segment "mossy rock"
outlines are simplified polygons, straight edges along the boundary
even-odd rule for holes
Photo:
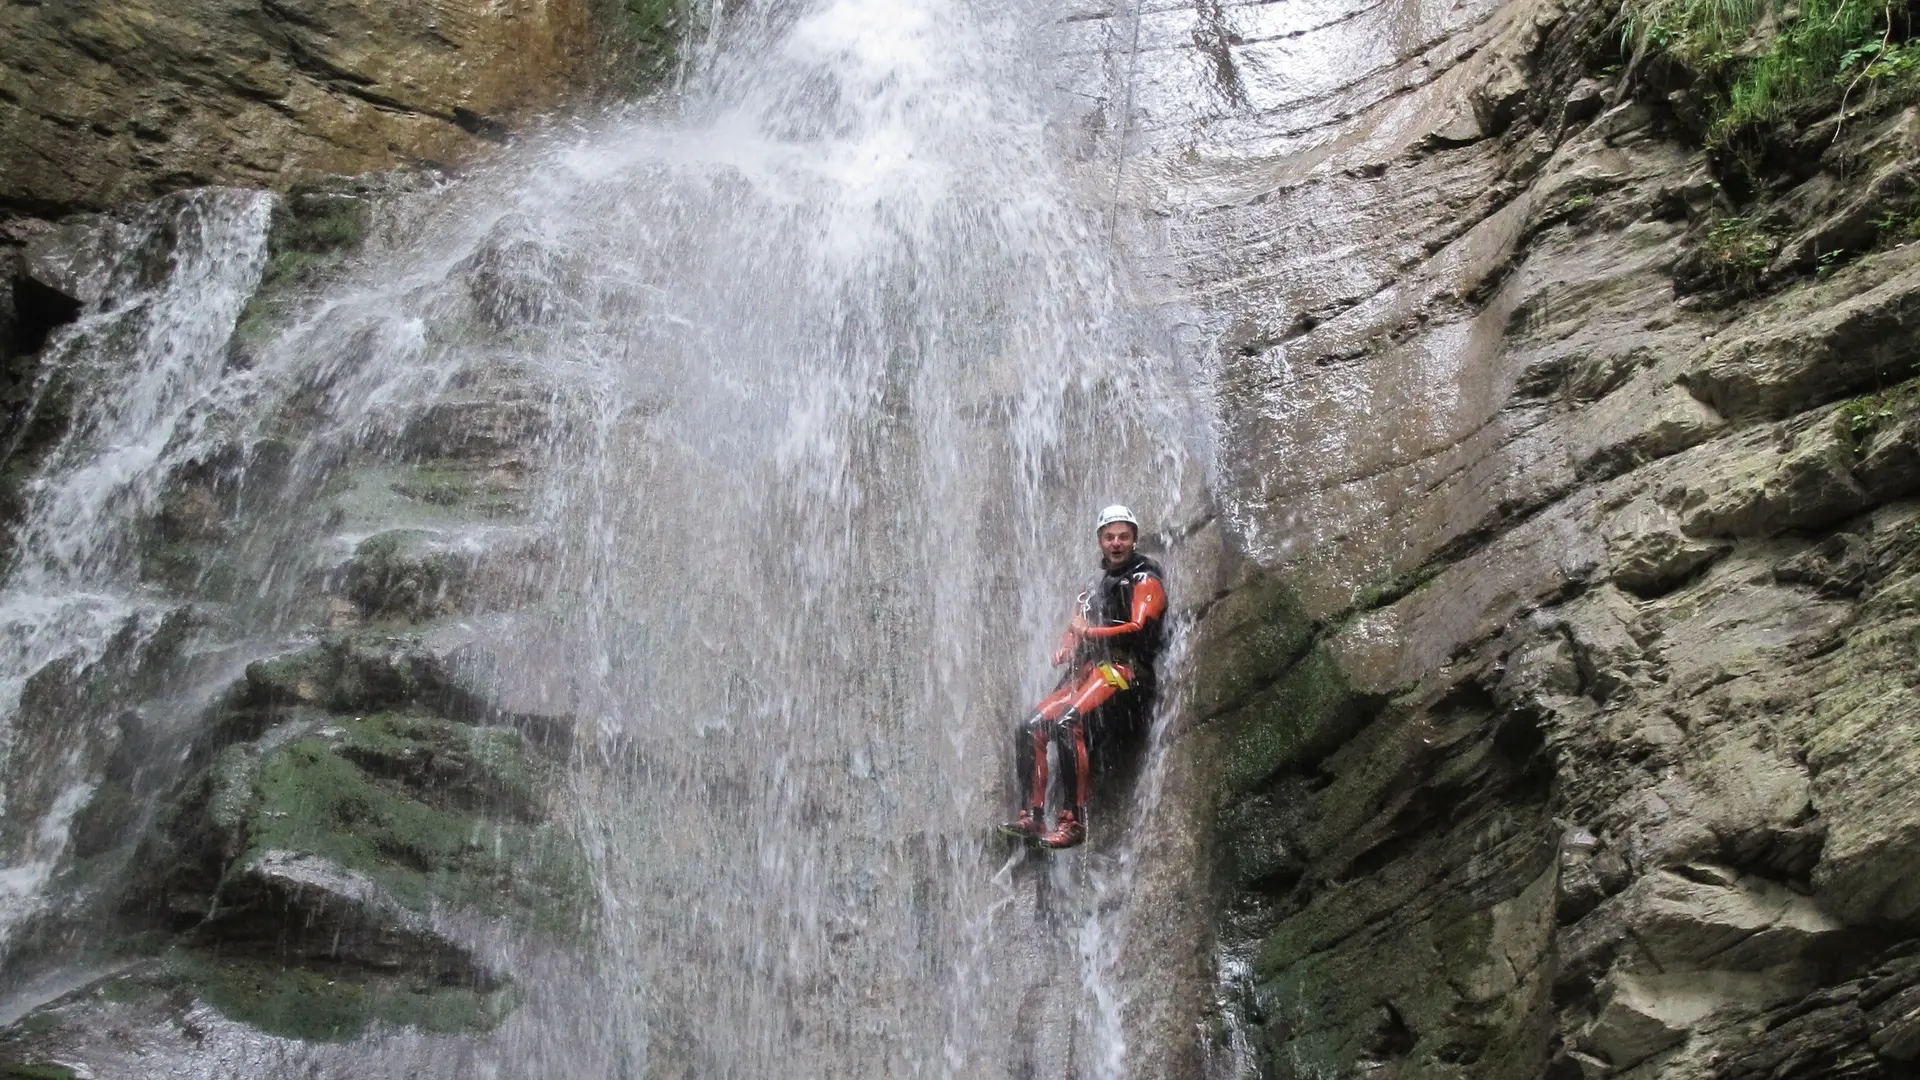
[[[0,1080],[37,1080],[80,1075],[59,1060],[86,1062],[90,1049],[106,1041],[116,1059],[135,1046],[163,1072],[167,1061],[200,1059],[237,1034],[192,1021],[202,1003],[228,1020],[273,1037],[312,1043],[351,1041],[376,1028],[407,1028],[434,1034],[460,1034],[493,1029],[518,1003],[518,993],[510,987],[475,988],[341,966],[302,967],[256,957],[221,956],[207,950],[175,948],[42,1006],[0,1034]]]
[[[0,1066],[0,1080],[74,1080],[78,1074],[72,1069],[65,1066],[54,1064],[25,1063]]]
[[[367,617],[396,617],[411,620],[429,619],[456,609],[460,592],[473,576],[476,558],[435,544],[436,535],[422,530],[392,530],[364,540],[340,572],[340,589]]]
[[[373,1023],[439,1033],[486,1030],[496,1026],[513,1004],[511,992],[412,982],[348,968],[327,970],[285,965],[259,958],[221,958],[197,951],[179,950],[167,957],[166,968],[223,1015],[272,1035],[311,1042],[344,1041],[361,1036]]]
[[[435,174],[420,169],[347,176],[322,176],[295,186],[275,202],[267,237],[267,259],[259,286],[240,316],[233,343],[234,359],[242,366],[249,366],[251,346],[264,339],[274,324],[287,312],[296,295],[331,277],[363,246],[376,221],[376,212],[381,202],[432,182]]]
[[[446,707],[458,696],[436,658],[421,651],[415,639],[377,634],[334,637],[313,646],[248,664],[244,677],[218,705],[213,737],[219,746],[258,737],[269,726],[311,711],[365,714],[397,709]]]
[[[391,481],[390,489],[402,498],[439,507],[459,508],[484,518],[516,516],[526,511],[526,480],[517,470],[492,466],[442,462],[412,466]]]
[[[1288,587],[1276,576],[1268,575],[1237,589],[1209,609],[1203,625],[1203,646],[1199,649],[1194,685],[1194,708],[1201,717],[1215,717],[1239,707],[1295,665],[1311,646],[1315,628]]]
[[[465,724],[421,713],[389,712],[360,717],[331,717],[316,712],[278,728],[274,740],[236,743],[219,752],[168,807],[142,855],[142,880],[130,891],[129,912],[149,912],[180,931],[213,920],[236,928],[260,912],[328,903],[323,889],[302,900],[264,867],[291,859],[315,858],[359,880],[405,911],[429,912],[441,907],[472,909],[564,935],[578,931],[586,910],[588,879],[583,854],[565,829],[545,821],[545,785],[557,765],[543,758],[513,728]],[[326,916],[376,924],[350,912]]]
[[[1221,775],[1224,788],[1233,794],[1255,791],[1281,770],[1307,768],[1362,728],[1378,706],[1375,699],[1356,693],[1327,649],[1318,646],[1239,709],[1219,720],[1229,730]]]
[[[606,53],[614,57],[614,68],[633,82],[645,86],[661,82],[672,72],[690,5],[684,0],[601,0],[603,24],[609,27]]]
[[[234,869],[274,851],[315,855],[377,881],[399,904],[422,912],[439,903],[499,912],[518,911],[549,930],[577,925],[585,887],[585,868],[571,839],[554,826],[531,823],[537,816],[536,770],[518,733],[506,728],[479,728],[431,717],[384,714],[339,723],[264,754],[253,780],[252,802],[245,816],[246,849]]]

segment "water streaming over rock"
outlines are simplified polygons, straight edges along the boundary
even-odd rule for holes
[[[32,677],[51,686],[100,666],[138,667],[143,646],[177,606],[139,587],[140,526],[152,510],[170,470],[194,442],[225,368],[226,343],[261,271],[269,198],[257,193],[211,190],[161,200],[126,221],[105,225],[94,243],[113,254],[75,266],[76,290],[91,300],[90,311],[49,347],[49,377],[35,391],[71,398],[74,422],[28,490],[28,501],[7,586],[0,594],[0,713],[13,714],[0,728],[0,808],[0,944],[42,905],[40,893],[64,852],[72,819],[91,795],[103,746],[116,738],[111,719],[92,715],[68,730],[46,709],[20,708]]]
[[[1010,726],[1050,679],[1044,659],[1072,592],[1093,573],[1091,510],[1123,498],[1168,532],[1197,519],[1191,421],[1173,351],[1132,306],[1097,201],[1107,185],[1062,161],[1050,131],[1049,12],[920,0],[809,0],[729,13],[670,115],[657,108],[529,142],[487,172],[409,198],[352,271],[272,337],[225,348],[260,265],[267,201],[233,192],[194,196],[167,286],[143,298],[145,345],[93,351],[129,366],[125,389],[66,364],[103,393],[47,467],[6,598],[9,611],[82,612],[89,631],[16,630],[11,686],[63,653],[94,664],[113,635],[191,603],[200,706],[247,659],[296,645],[320,626],[406,618],[493,714],[571,728],[571,758],[554,809],[586,851],[593,891],[579,930],[555,937],[471,923],[457,933],[519,984],[520,1009],[481,1039],[392,1034],[347,1048],[276,1048],[251,1064],[400,1075],[827,1076],[1127,1075],[1130,991],[1119,976],[1136,834],[1162,797],[1157,770],[1096,809],[1094,845],[1046,865],[1008,856],[984,826],[1006,811]],[[217,551],[169,588],[137,584],[139,544],[118,538],[151,523],[159,481],[210,460],[246,495]],[[78,756],[31,840],[10,841],[8,889],[38,891],[59,858],[65,820],[97,781]],[[423,591],[365,599],[371,547],[438,567]],[[78,358],[121,310],[106,300],[56,347]]]

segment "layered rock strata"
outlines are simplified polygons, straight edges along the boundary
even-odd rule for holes
[[[1214,5],[1143,13],[1134,32],[1090,11],[1087,34],[1138,38],[1123,188],[1164,223],[1168,275],[1200,306],[1219,346],[1213,375],[1223,417],[1218,492],[1230,555],[1219,598],[1206,614],[1184,756],[1212,770],[1221,996],[1209,1059],[1268,1076],[1897,1076],[1913,1069],[1910,957],[1920,899],[1915,890],[1920,550],[1915,249],[1893,225],[1907,215],[1919,120],[1883,97],[1766,137],[1782,152],[1748,170],[1708,151],[1685,82],[1625,65],[1611,6],[1524,1],[1486,4]],[[1734,222],[1765,222],[1769,238],[1732,263],[1717,247]]]
[[[556,107],[586,79],[605,70],[598,49],[608,16],[587,0],[378,4],[297,0],[247,7],[202,3],[151,4],[132,0],[92,0],[82,3],[12,3],[0,16],[0,121],[0,213],[55,214],[103,210],[189,186],[221,184],[279,189],[320,174],[355,174],[425,161],[455,164],[539,111]]]
[[[446,625],[518,607],[532,598],[523,568],[538,558],[540,539],[527,517],[528,453],[552,419],[523,377],[475,370],[382,436],[288,446],[326,387],[313,380],[257,425],[208,422],[191,452],[172,456],[123,560],[138,592],[163,612],[152,627],[135,618],[98,658],[62,657],[29,677],[7,744],[9,784],[1,840],[10,856],[34,848],[33,835],[65,836],[44,891],[54,899],[6,939],[8,1025],[0,1030],[0,1071],[12,1075],[121,1075],[222,1058],[270,1072],[293,1068],[304,1048],[385,1032],[459,1033],[494,1027],[522,1001],[515,979],[529,951],[551,950],[583,933],[593,912],[585,861],[553,790],[571,744],[569,719],[502,709],[484,650]],[[237,372],[345,258],[411,178],[371,177],[306,186],[277,202],[262,281],[223,346],[226,365]],[[33,250],[77,291],[129,264],[173,265],[106,218],[74,220]],[[265,612],[252,609],[267,568],[290,579]],[[476,308],[496,295],[476,285]],[[152,209],[179,213],[177,197]]]

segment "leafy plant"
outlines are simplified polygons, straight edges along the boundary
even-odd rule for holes
[[[1903,212],[1889,210],[1872,220],[1872,224],[1883,240],[1902,241],[1920,239],[1920,212]]]
[[[1623,43],[1637,58],[1653,52],[1664,53],[1704,76],[1705,94],[1713,110],[1711,138],[1722,145],[1741,129],[1779,119],[1793,109],[1839,87],[1843,101],[1852,92],[1909,95],[1920,89],[1920,43],[1909,43],[1906,7],[1873,0],[1628,0]]]
[[[1834,421],[1839,433],[1858,451],[1870,436],[1887,425],[1920,408],[1920,380],[1911,380],[1884,392],[1857,397],[1841,404],[1835,412]]]
[[[1708,266],[1714,275],[1727,285],[1751,285],[1762,271],[1768,266],[1779,246],[1779,240],[1762,225],[1745,216],[1724,216],[1709,224],[1702,238],[1700,248]]]

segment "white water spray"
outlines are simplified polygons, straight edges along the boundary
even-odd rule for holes
[[[488,614],[430,627],[439,642],[491,657],[492,689],[509,708],[572,718],[579,748],[561,808],[591,856],[599,911],[586,942],[511,945],[525,1002],[500,1031],[450,1057],[438,1041],[403,1037],[309,1056],[369,1075],[832,1076],[1128,1075],[1127,992],[1114,981],[1131,872],[1121,806],[1096,807],[1096,849],[995,885],[1005,854],[987,826],[1006,812],[1011,729],[1053,678],[1044,661],[1073,593],[1092,571],[1091,511],[1122,499],[1164,526],[1186,521],[1187,438],[1172,361],[1131,314],[1099,206],[1086,204],[1047,136],[1046,10],[920,0],[812,0],[734,13],[669,121],[645,113],[528,144],[483,174],[413,199],[405,226],[364,253],[360,268],[220,386],[181,389],[257,440],[298,437],[284,483],[290,510],[241,542],[258,586],[235,606],[245,637],[299,632],[302,590],[364,535],[403,524],[483,548],[518,544]],[[521,523],[487,529],[391,514],[373,479],[412,460],[423,414],[471,399],[525,401],[531,419],[494,467],[530,478],[532,510]]]

